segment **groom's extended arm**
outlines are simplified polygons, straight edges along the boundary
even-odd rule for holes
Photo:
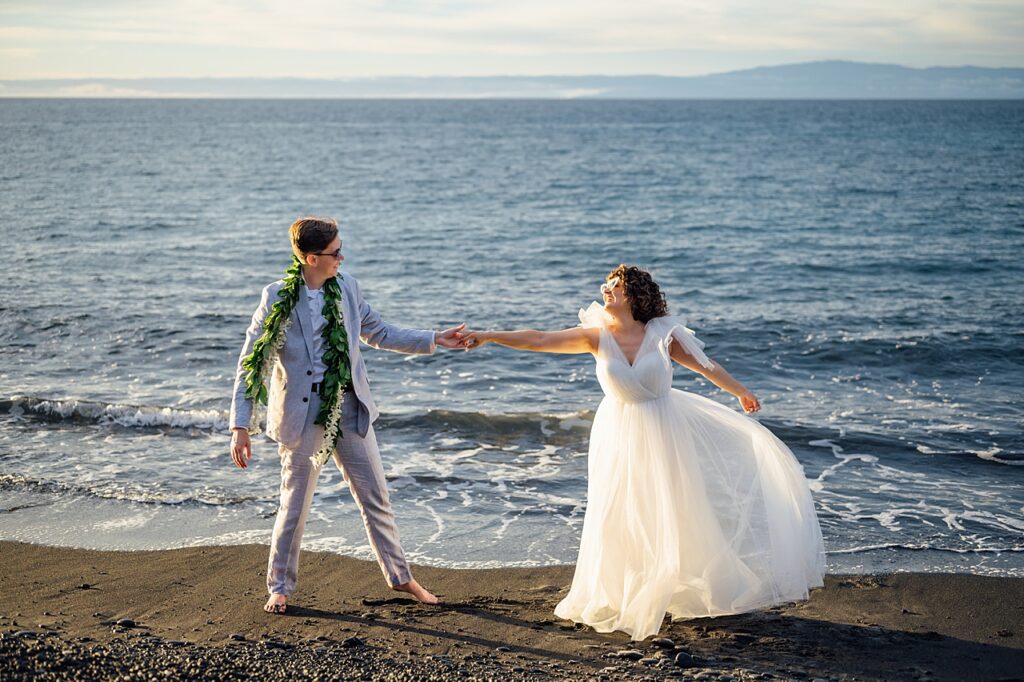
[[[432,354],[436,349],[435,332],[428,330],[416,330],[399,327],[383,320],[379,313],[370,306],[362,296],[358,281],[350,277],[346,280],[354,285],[354,293],[361,322],[360,338],[369,345],[375,348],[411,354]]]

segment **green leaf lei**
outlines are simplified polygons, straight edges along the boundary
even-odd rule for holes
[[[324,284],[324,305],[322,312],[327,321],[322,334],[324,345],[323,360],[326,370],[318,392],[321,402],[315,423],[324,426],[324,439],[313,458],[320,467],[331,457],[342,432],[340,424],[344,390],[351,382],[351,368],[347,334],[342,315],[341,288],[336,278],[331,277]],[[268,403],[268,383],[273,366],[291,323],[290,315],[300,298],[300,289],[304,284],[301,261],[293,255],[293,262],[286,272],[283,285],[277,294],[280,300],[273,304],[264,322],[264,331],[254,343],[252,351],[243,361],[243,367],[246,371],[246,398],[252,400],[254,408],[251,422],[257,429],[260,417],[256,412]]]

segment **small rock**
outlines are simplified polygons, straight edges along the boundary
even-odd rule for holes
[[[77,589],[86,590],[93,589],[93,585],[92,585],[88,583],[82,583],[78,585],[77,584]]]
[[[693,667],[697,665],[692,655],[685,651],[681,651],[675,655],[673,662],[676,666],[686,668]]]
[[[639,660],[643,658],[643,654],[639,651],[633,650],[620,650],[614,654],[615,657],[623,659],[632,660]]]
[[[654,657],[647,657],[645,658],[641,658],[639,661],[640,664],[651,666],[652,665],[657,665],[662,659]]]
[[[365,619],[371,620],[379,618],[378,614],[374,612],[365,612],[360,616]]]
[[[290,649],[294,646],[288,643],[271,639],[262,641],[262,645],[268,648],[285,650]]]
[[[547,584],[531,588],[531,591],[538,592],[560,592],[563,588],[558,586],[549,584]]]
[[[14,637],[29,639],[34,639],[38,636],[34,631],[28,630],[21,630],[14,633]]]
[[[618,671],[618,668],[614,666],[607,666],[599,671],[600,674],[611,675]]]
[[[668,638],[661,638],[652,640],[652,644],[665,649],[670,649],[675,648],[675,644],[673,640]]]
[[[499,652],[510,652],[511,648],[507,646],[497,646],[495,650]]]
[[[341,641],[341,646],[347,648],[352,648],[365,646],[365,643],[358,636],[352,636],[345,639]]]
[[[1001,629],[996,632],[996,636],[1003,637],[1010,637],[1014,635],[1014,632],[1008,629]]]
[[[229,636],[230,639],[236,641],[244,641],[247,639],[243,633],[239,633],[231,633]]]
[[[134,628],[136,625],[135,621],[129,618],[122,618],[115,622],[116,625],[125,628]]]

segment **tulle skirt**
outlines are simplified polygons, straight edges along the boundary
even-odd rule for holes
[[[576,569],[570,591],[554,610],[558,617],[587,624],[599,632],[624,631],[636,640],[657,634],[666,613],[678,619],[734,614],[809,597],[809,589],[823,585],[825,558],[821,532],[803,469],[786,445],[756,421],[706,398],[674,389],[656,400],[628,404],[606,396],[595,414],[589,450],[588,500]]]

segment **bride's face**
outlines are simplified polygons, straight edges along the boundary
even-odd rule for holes
[[[613,277],[604,283],[601,288],[605,309],[623,309],[628,307],[628,301],[625,294],[625,288],[619,277]]]

